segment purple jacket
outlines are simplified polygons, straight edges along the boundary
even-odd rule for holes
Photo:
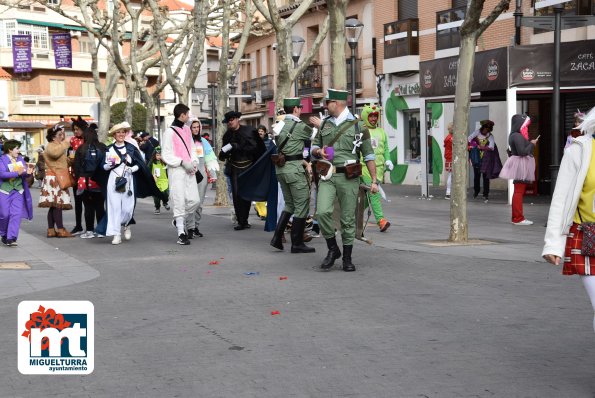
[[[28,184],[26,180],[26,174],[24,173],[20,176],[23,182],[25,205],[22,212],[21,217],[32,221],[33,216],[33,212],[32,199]],[[12,163],[10,159],[8,154],[5,154],[0,157],[0,186],[6,178],[7,179],[19,177],[18,173],[9,171],[8,165]],[[19,156],[16,160],[22,163],[26,164],[22,156]],[[0,202],[4,199],[0,197]]]

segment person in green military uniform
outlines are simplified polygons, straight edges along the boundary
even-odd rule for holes
[[[333,218],[334,200],[338,199],[340,210],[341,235],[343,246],[343,270],[348,273],[356,270],[351,258],[356,227],[356,205],[359,188],[361,171],[360,156],[364,159],[372,180],[370,191],[376,194],[379,190],[376,177],[375,155],[371,145],[369,131],[355,116],[350,113],[347,105],[348,91],[329,89],[325,100],[329,115],[320,123],[320,132],[313,141],[312,150],[312,155],[318,159],[317,170],[321,175],[318,188],[317,207],[317,218],[322,234],[327,242],[328,252],[320,267],[320,271],[329,271],[334,264],[335,260],[342,256],[336,240]],[[330,170],[323,170],[324,164],[331,165]]]
[[[371,144],[375,154],[376,175],[382,180],[385,172],[385,167],[391,172],[394,167],[390,157],[387,135],[382,127],[378,127],[379,113],[379,106],[375,105],[366,105],[362,112],[362,121],[364,125],[370,133]],[[381,201],[381,193],[369,194],[369,202],[377,223],[381,232],[385,232],[391,225],[389,221],[384,218]],[[361,179],[364,184],[370,185],[372,181],[371,176],[367,169],[363,169]]]
[[[285,207],[279,218],[274,235],[270,243],[275,248],[283,250],[282,236],[293,213],[293,218],[291,230],[291,253],[310,253],[315,252],[315,248],[306,246],[304,242],[304,231],[309,208],[309,199],[310,193],[309,178],[303,165],[303,152],[306,140],[310,139],[312,134],[312,128],[301,121],[300,117],[302,108],[300,98],[287,98],[282,101],[286,116],[274,127],[278,154],[272,157],[275,164],[277,180],[280,184],[285,202]]]

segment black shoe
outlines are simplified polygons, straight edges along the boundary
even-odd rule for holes
[[[337,244],[335,236],[329,239],[326,239],[327,245],[329,251],[328,251],[327,255],[320,266],[320,271],[330,271],[330,270],[334,264],[335,260],[341,257],[341,252]]]
[[[291,253],[311,253],[315,252],[315,248],[306,246],[304,243],[304,231],[306,222],[306,218],[299,218],[293,217],[293,224],[291,232],[291,238],[292,242]]]
[[[291,213],[283,211],[277,223],[273,238],[271,240],[270,245],[280,250],[284,249],[282,241],[283,235],[288,222],[291,216]]]
[[[351,257],[353,246],[351,245],[343,245],[343,271],[348,272],[352,272],[357,270],[352,262]]]
[[[194,228],[193,231],[194,236],[199,237],[204,237],[204,235],[197,229],[199,228]]]
[[[312,229],[313,232],[317,235],[321,234],[320,233],[320,229],[319,224],[313,224]]]
[[[6,237],[2,237],[1,240],[2,244],[4,244],[4,245],[8,246],[8,242]]]
[[[10,247],[14,247],[18,246],[17,241],[16,243],[16,239],[9,239],[6,241],[6,245]]]
[[[75,226],[70,232],[70,234],[75,235],[81,234],[83,232],[83,228],[80,226]]]
[[[183,233],[178,236],[177,244],[182,245],[190,245],[190,241],[188,239],[186,234]]]
[[[194,230],[192,229],[188,229],[187,232],[187,238],[189,239],[193,239],[195,235],[194,234]]]
[[[250,229],[251,225],[249,224],[238,224],[238,225],[234,227],[234,230],[239,230]]]

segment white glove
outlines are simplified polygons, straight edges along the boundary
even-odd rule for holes
[[[219,165],[217,161],[209,161],[211,162],[207,162],[207,168],[210,174],[216,174],[220,169]]]
[[[137,165],[135,165],[130,168],[130,172],[133,173],[137,172],[139,170],[139,166]]]
[[[189,172],[189,173],[194,171],[194,166],[192,162],[186,161],[182,161],[182,167],[187,171],[185,172]]]
[[[392,171],[394,169],[394,165],[391,160],[386,160],[385,165],[388,169],[390,171]]]
[[[228,144],[222,147],[222,151],[225,153],[230,152],[228,151],[232,150],[232,145],[228,143]]]

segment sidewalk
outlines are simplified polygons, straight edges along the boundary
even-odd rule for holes
[[[538,262],[542,261],[541,254],[550,198],[546,196],[526,196],[524,202],[525,217],[535,223],[530,226],[516,226],[511,223],[511,208],[507,203],[507,195],[505,191],[491,191],[489,204],[484,203],[482,199],[473,200],[470,193],[467,209],[469,237],[470,241],[482,241],[475,244],[453,245],[446,242],[449,236],[450,226],[450,201],[444,199],[444,187],[430,189],[430,198],[422,198],[420,186],[382,185],[390,202],[383,201],[383,209],[386,218],[391,222],[391,226],[386,233],[380,233],[372,213],[366,231],[366,236],[373,241],[373,245],[387,249],[460,256],[470,258]],[[215,190],[207,192],[207,202],[211,205],[205,207],[204,213],[229,219],[230,209],[212,206]],[[250,223],[261,225],[252,216]]]

